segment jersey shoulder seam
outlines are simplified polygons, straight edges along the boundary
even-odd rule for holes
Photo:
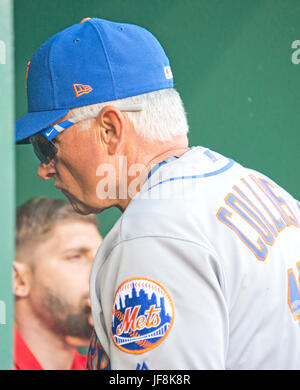
[[[219,257],[217,253],[212,251],[211,248],[191,240],[175,237],[164,235],[145,235],[141,236],[135,237],[125,239],[121,238],[114,246],[113,245],[107,257],[108,258],[113,250],[118,246],[125,242],[130,241],[147,238],[160,238],[164,239],[180,241],[192,244],[202,248],[206,250],[216,257],[218,258]]]

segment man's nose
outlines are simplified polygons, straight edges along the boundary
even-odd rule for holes
[[[40,163],[39,167],[38,168],[37,173],[40,179],[45,180],[49,180],[54,177],[54,176],[56,172],[54,164],[54,162],[53,160],[48,163]]]

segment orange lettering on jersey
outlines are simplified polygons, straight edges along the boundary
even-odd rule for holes
[[[276,189],[275,185],[263,178],[258,178],[251,174],[249,176],[257,186],[261,196],[259,197],[256,190],[254,191],[244,178],[241,179],[241,186],[232,186],[238,195],[230,193],[225,197],[224,202],[233,210],[232,214],[227,207],[220,207],[216,216],[220,221],[235,232],[244,243],[255,255],[260,260],[266,260],[268,253],[268,246],[274,245],[277,236],[285,227],[293,225],[293,226],[300,227],[299,219],[292,210],[292,204],[289,205],[287,200]],[[260,198],[263,197],[264,201]]]
[[[145,328],[149,328],[156,327],[160,325],[160,319],[159,314],[161,309],[155,309],[155,305],[152,305],[149,310],[145,310],[145,315],[138,316],[139,311],[141,306],[136,306],[131,312],[130,308],[126,309],[122,323],[118,326],[116,331],[117,335],[121,335],[123,332],[127,333],[130,331],[141,330]]]
[[[132,312],[130,315],[131,310],[130,308],[126,309],[122,323],[117,327],[116,331],[117,335],[121,335],[124,332],[128,333],[129,329],[134,330],[136,329],[134,324],[135,324],[138,312],[140,308],[140,306],[136,306],[132,311]]]
[[[264,193],[268,196],[271,201],[276,207],[284,220],[286,225],[283,227],[293,225],[300,228],[300,222],[299,222],[286,201],[282,196],[278,195],[274,192],[275,185],[263,178],[258,179],[251,175],[250,176],[256,183]]]
[[[259,210],[254,206],[243,192],[236,186],[232,187],[238,192],[241,197],[251,206],[251,208],[247,206],[247,204],[243,202],[238,198],[233,199],[231,207],[235,208],[244,219],[252,225],[254,229],[258,232],[265,242],[273,246],[274,241],[274,237],[269,227],[265,224],[263,219],[261,218],[262,214],[259,214]],[[226,199],[227,204],[229,202]]]
[[[268,250],[266,246],[259,236],[256,241],[259,246],[256,246],[247,236],[242,230],[243,229],[239,229],[233,221],[231,221],[232,215],[226,208],[222,207],[218,210],[217,215],[217,217],[220,221],[221,222],[226,225],[235,232],[245,245],[251,250],[258,260],[264,261],[266,259],[268,252]]]
[[[262,206],[262,210],[261,212],[264,219],[265,220],[275,236],[276,238],[278,234],[278,231],[276,227],[276,219],[269,208],[263,200],[248,182],[243,178],[242,177],[242,181],[250,192],[255,198],[258,202],[258,204]],[[265,214],[265,215],[262,214],[266,213]]]
[[[292,268],[288,269],[287,273],[288,279],[288,304],[293,315],[294,319],[300,322],[300,263],[299,261],[296,265],[296,266],[299,272],[299,276],[298,283]]]
[[[146,327],[148,328],[155,327],[159,326],[161,321],[159,316],[160,310],[161,309],[155,309],[155,307],[153,304],[148,311],[147,309],[145,312],[147,315]]]

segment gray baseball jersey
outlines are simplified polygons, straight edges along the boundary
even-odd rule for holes
[[[300,213],[296,202],[291,195],[263,174],[243,167],[234,161],[203,147],[194,147],[179,158],[174,158],[155,167],[145,182],[141,191],[132,201],[103,242],[94,261],[90,282],[92,312],[95,328],[88,354],[88,369],[300,369]]]

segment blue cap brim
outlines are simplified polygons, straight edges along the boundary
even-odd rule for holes
[[[48,127],[58,120],[64,117],[70,110],[68,108],[63,110],[57,110],[34,112],[28,113],[16,120],[15,129],[15,142],[18,144],[29,144],[29,137],[30,137]]]

